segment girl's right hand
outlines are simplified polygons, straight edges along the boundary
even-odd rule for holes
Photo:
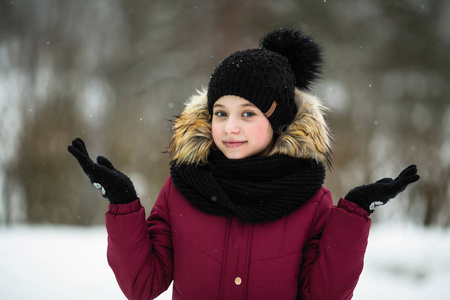
[[[116,169],[108,159],[102,156],[97,156],[97,163],[92,161],[89,156],[84,141],[80,138],[76,138],[68,147],[68,151],[77,159],[84,172],[89,178],[91,182],[96,188],[101,189],[103,197],[107,198],[111,203],[120,204],[130,203],[137,199],[137,195],[132,182],[127,176]]]

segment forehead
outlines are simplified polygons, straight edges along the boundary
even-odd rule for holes
[[[220,98],[215,102],[213,107],[240,107],[244,106],[245,107],[249,106],[252,107],[257,108],[256,106],[249,101],[241,97],[232,95],[225,95],[227,96],[223,96]]]

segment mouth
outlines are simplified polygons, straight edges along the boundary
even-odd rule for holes
[[[224,141],[225,146],[228,148],[237,148],[245,144],[247,142],[243,141]]]

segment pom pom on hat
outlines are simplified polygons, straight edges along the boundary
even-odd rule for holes
[[[294,72],[296,81],[295,86],[302,90],[307,90],[316,79],[320,77],[320,70],[322,63],[321,49],[310,37],[303,34],[302,32],[289,29],[279,29],[267,34],[260,42],[260,47],[279,54],[287,58]]]
[[[208,108],[211,115],[214,103],[224,95],[233,95],[241,97],[256,105],[266,115],[274,130],[279,132],[285,126],[292,122],[298,110],[295,104],[295,86],[302,90],[308,89],[314,80],[319,77],[320,68],[322,61],[319,46],[299,31],[280,29],[267,34],[260,42],[260,48],[235,52],[220,63],[213,72],[208,88]]]

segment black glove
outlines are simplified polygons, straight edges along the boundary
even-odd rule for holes
[[[345,198],[345,199],[353,202],[359,205],[363,208],[370,214],[374,212],[376,206],[384,205],[398,194],[406,189],[407,185],[416,181],[420,178],[417,174],[417,169],[416,165],[411,165],[403,170],[395,180],[389,178],[385,178],[371,184],[357,187],[349,191]]]
[[[68,150],[78,161],[83,170],[89,178],[91,182],[96,188],[101,189],[103,197],[107,198],[111,203],[120,204],[130,203],[137,199],[137,195],[134,187],[130,179],[125,175],[116,169],[108,159],[102,156],[97,156],[97,163],[94,163],[89,156],[85,145],[82,139],[78,138],[72,141],[72,145],[68,146]]]

